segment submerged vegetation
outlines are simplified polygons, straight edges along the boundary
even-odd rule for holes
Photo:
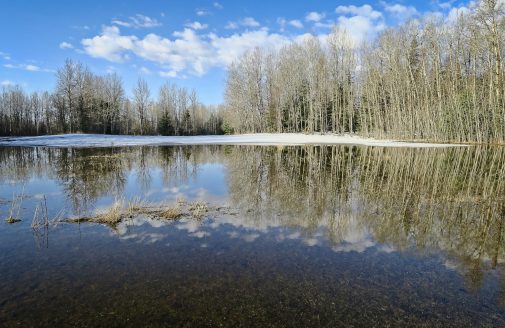
[[[335,29],[323,43],[317,36],[309,36],[300,42],[294,42],[275,52],[259,48],[246,54],[230,67],[226,87],[226,105],[228,128],[240,133],[249,132],[309,132],[357,133],[361,135],[402,139],[453,142],[505,143],[505,66],[503,62],[505,55],[505,2],[495,0],[482,0],[473,4],[471,10],[448,18],[431,15],[382,32],[371,44],[355,44],[344,30]]]

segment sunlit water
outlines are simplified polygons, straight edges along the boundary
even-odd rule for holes
[[[505,326],[505,276],[503,270],[505,242],[505,148],[399,149],[338,146],[317,147],[187,146],[84,149],[0,148],[0,325],[11,326],[147,326],[416,326]],[[170,204],[182,199],[229,207],[229,213],[203,219],[161,220],[141,215],[112,227],[98,224],[51,223],[48,228],[30,228],[35,209],[46,201],[50,219],[92,215],[120,200],[140,199],[150,203]],[[3,219],[12,215],[23,220],[9,225]],[[23,196],[19,211],[15,204]]]

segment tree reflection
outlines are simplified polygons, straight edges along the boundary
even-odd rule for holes
[[[283,226],[299,228],[303,238],[312,238],[323,232],[325,240],[335,247],[357,234],[370,235],[373,240],[390,246],[399,251],[415,248],[429,253],[442,251],[455,261],[470,286],[478,287],[482,282],[484,270],[497,267],[504,262],[505,176],[505,148],[495,147],[427,148],[422,149],[345,146],[299,146],[277,147],[241,146],[174,146],[170,147],[139,147],[84,149],[0,148],[0,177],[1,181],[25,181],[35,176],[46,176],[59,182],[75,212],[80,213],[93,207],[97,199],[106,196],[122,197],[130,172],[135,172],[134,177],[141,199],[146,194],[153,182],[152,170],[161,170],[162,184],[167,188],[179,187],[198,175],[200,166],[207,163],[221,163],[226,166],[229,200],[232,206],[241,209],[242,214],[236,219],[255,227]]]

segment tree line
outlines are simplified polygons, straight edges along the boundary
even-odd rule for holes
[[[258,48],[245,54],[229,67],[225,91],[226,125],[237,132],[310,132],[356,133],[367,136],[463,142],[505,142],[505,69],[503,63],[505,52],[505,3],[495,0],[483,0],[453,21],[433,14],[384,31],[370,44],[356,45],[344,30],[337,28],[323,41],[314,36],[305,38],[302,42],[294,42],[276,51]]]
[[[115,73],[102,76],[94,74],[83,64],[67,59],[64,64],[56,73],[56,89],[52,92],[45,91],[28,94],[19,86],[4,86],[0,92],[0,135],[7,136],[33,135],[67,133],[137,134],[186,135],[209,134],[222,134],[222,115],[218,108],[203,105],[198,99],[196,93],[167,82],[160,87],[157,100],[153,99],[150,88],[144,79],[139,78],[133,90],[131,99],[126,96],[121,77]]]

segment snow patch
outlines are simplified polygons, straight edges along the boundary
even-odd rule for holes
[[[462,146],[455,144],[440,144],[416,142],[406,142],[391,140],[381,140],[350,135],[323,134],[321,135],[313,134],[287,133],[271,134],[264,133],[260,134],[250,134],[215,136],[134,136],[101,135],[91,134],[73,134],[30,137],[0,138],[0,146],[38,146],[62,148],[67,147],[77,148],[141,146],[148,145],[334,145],[338,144],[347,145],[358,145],[384,147],[434,148]]]

